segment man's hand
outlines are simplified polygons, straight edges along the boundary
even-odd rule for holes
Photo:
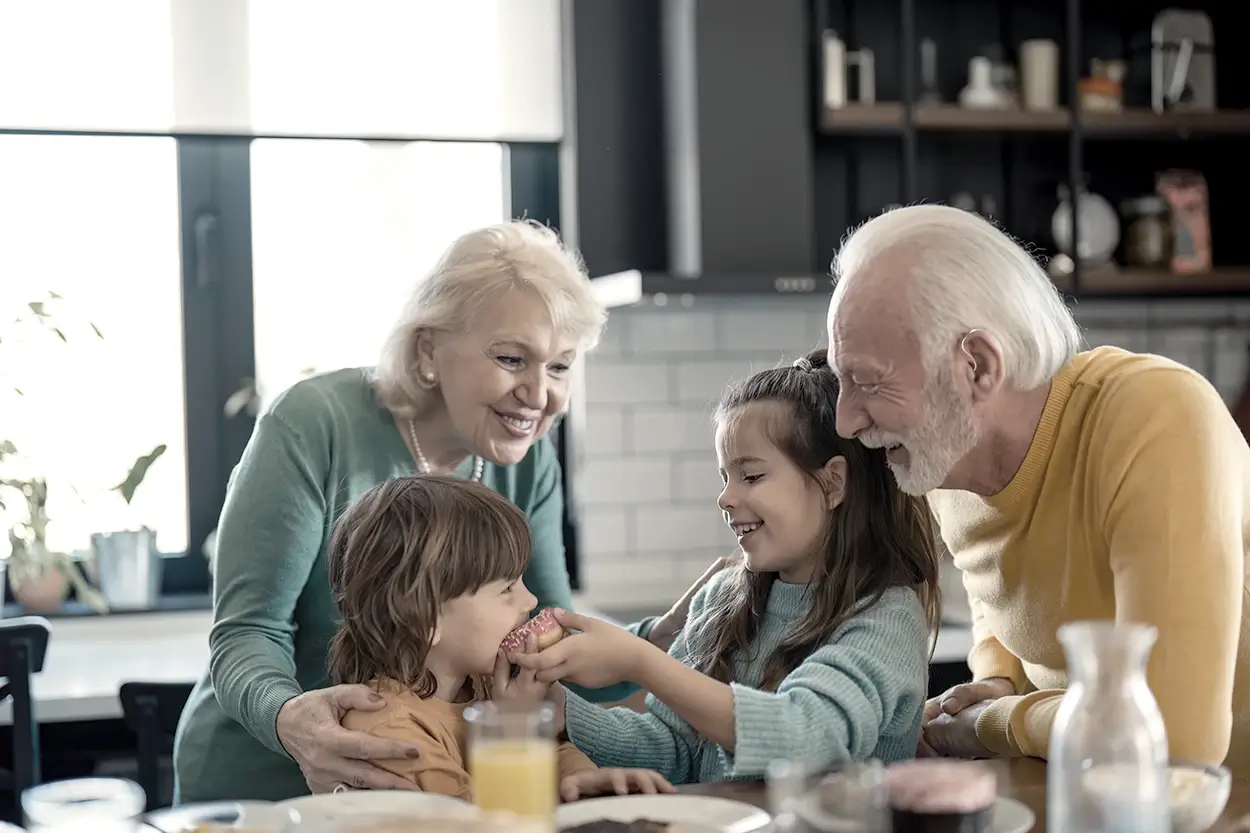
[[[1006,678],[991,678],[983,680],[961,684],[952,687],[942,694],[926,701],[922,725],[926,725],[941,714],[954,715],[975,704],[1015,694],[1014,684]]]
[[[928,754],[946,757],[971,759],[996,757],[981,742],[977,736],[976,727],[978,718],[993,701],[987,700],[963,708],[955,714],[942,713],[925,725],[922,734],[921,746],[928,748]]]

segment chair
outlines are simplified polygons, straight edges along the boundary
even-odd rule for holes
[[[32,676],[42,671],[50,638],[50,624],[44,617],[29,616],[0,620],[0,675],[7,679],[0,689],[0,703],[6,698],[12,699],[12,738],[13,742],[12,785],[17,814],[20,819],[22,791],[41,782],[41,762],[38,724],[34,713],[32,689]]]
[[[193,683],[130,682],[122,684],[119,694],[125,723],[137,736],[138,782],[147,795],[147,811],[161,807],[160,762],[165,750],[174,737],[181,714],[193,688]]]

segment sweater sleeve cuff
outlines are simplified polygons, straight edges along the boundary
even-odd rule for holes
[[[1005,696],[994,701],[978,716],[975,729],[978,739],[985,748],[997,756],[1004,757],[1018,757],[1022,752],[1012,738],[1011,723],[1014,709],[1023,698],[1019,696]]]
[[[602,752],[599,741],[608,733],[602,731],[608,712],[602,707],[591,703],[570,691],[565,692],[565,732],[571,743],[593,761],[598,760]]]
[[[786,727],[777,725],[778,709],[775,695],[735,683],[730,683],[734,706],[735,748],[731,754],[726,750],[724,754],[728,771],[731,777],[763,777],[772,761],[788,757],[794,745],[787,740]]]
[[[303,693],[299,686],[293,680],[271,683],[260,696],[255,713],[248,726],[252,734],[266,746],[276,753],[293,760],[279,738],[276,723],[280,710],[286,702]]]
[[[645,640],[649,640],[649,635],[660,617],[653,616],[646,617],[637,622],[630,625],[627,629],[632,632],[637,636]]]
[[[1012,681],[1014,691],[1018,694],[1023,693],[1028,682],[1019,659],[997,645],[992,649],[981,649],[985,646],[976,646],[971,653],[968,662],[974,680],[982,680],[996,678],[1003,678]]]

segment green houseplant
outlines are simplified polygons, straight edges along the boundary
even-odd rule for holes
[[[15,597],[30,612],[48,612],[57,608],[64,600],[69,588],[73,587],[79,601],[100,612],[107,612],[108,606],[102,594],[88,582],[75,559],[68,554],[52,551],[47,542],[48,511],[48,483],[35,462],[20,454],[16,442],[0,438],[0,509],[8,523],[7,537],[10,547],[6,573]],[[38,338],[47,337],[53,344],[70,342],[66,325],[56,309],[64,302],[60,295],[48,291],[41,299],[26,303],[0,334],[0,350],[21,344],[24,335],[41,349],[45,346]],[[167,450],[163,444],[136,461],[125,478],[113,488],[128,505],[151,465]],[[95,324],[87,321],[84,326],[93,338],[102,339],[103,335]],[[15,382],[9,386],[15,397],[26,398],[21,385]],[[20,359],[8,366],[20,366]]]
[[[24,610],[35,613],[49,612],[59,607],[64,600],[69,587],[73,587],[80,601],[99,612],[107,612],[107,607],[101,594],[87,582],[76,562],[68,554],[53,551],[47,546],[46,535],[48,521],[47,504],[48,489],[46,479],[34,476],[0,476],[0,510],[9,513],[11,505],[20,504],[18,520],[12,522],[7,534],[10,548],[7,564],[8,580],[15,597]],[[17,447],[10,441],[0,441],[0,463],[17,455]]]

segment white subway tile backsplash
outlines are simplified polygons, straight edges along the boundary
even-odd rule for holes
[[[609,404],[630,405],[669,402],[671,367],[668,362],[659,361],[600,360],[592,355],[587,361],[586,382],[586,401],[588,406]]]
[[[610,315],[608,322],[603,332],[599,343],[593,352],[593,356],[603,358],[618,358],[628,353],[630,320],[624,316]]]
[[[633,510],[624,503],[600,505],[587,504],[583,507],[579,517],[581,526],[582,542],[581,552],[588,558],[596,561],[605,556],[625,554],[632,551]]]
[[[648,457],[595,457],[587,458],[581,472],[580,484],[584,492],[582,496],[588,505],[617,504],[630,504],[654,501],[665,501],[672,498],[673,480],[670,460],[665,456]]]
[[[630,346],[635,354],[641,356],[653,354],[672,355],[694,355],[715,353],[717,347],[716,334],[717,316],[711,311],[651,309],[638,312],[630,317]]]
[[[710,416],[711,407],[685,406],[639,406],[632,410],[631,418],[630,447],[633,452],[663,452],[684,451],[702,444],[710,449],[713,442],[713,428]]]
[[[730,382],[741,380],[760,370],[777,365],[776,360],[765,363],[754,361],[690,361],[676,364],[672,391],[673,401],[708,407],[714,405]]]
[[[635,518],[635,545],[640,553],[649,553],[676,550],[701,549],[723,545],[731,546],[735,539],[715,505],[704,503],[674,503],[656,504],[639,511]]]
[[[686,501],[705,502],[709,508],[713,507],[722,489],[716,457],[709,446],[709,452],[704,455],[689,454],[673,462],[675,479],[674,496],[677,500]]]
[[[798,355],[808,352],[821,339],[821,329],[811,328],[811,314],[797,305],[792,309],[770,309],[763,315],[749,309],[724,313],[719,316],[718,334],[720,347],[723,352],[748,353],[766,357],[774,357],[775,362],[792,361]]]
[[[643,305],[614,310],[602,345],[586,362],[586,422],[582,427],[585,462],[577,488],[583,505],[582,540],[584,593],[589,603],[606,608],[671,604],[717,557],[733,552],[736,545],[715,504],[720,488],[709,410],[728,384],[760,370],[785,364],[825,340],[826,298],[735,299],[731,301],[696,299],[693,307]],[[1116,302],[1083,303],[1075,310],[1090,345],[1113,344],[1133,351],[1161,353],[1207,374],[1228,402],[1241,395],[1249,363],[1246,332],[1230,329],[1212,331],[1201,321],[1213,315],[1250,315],[1250,304]],[[958,576],[945,576],[952,614],[961,616]],[[1176,328],[1158,326],[1161,318],[1195,325]]]
[[[582,447],[588,456],[620,456],[626,451],[626,412],[619,406],[588,406],[585,413],[585,425],[579,436]]]

